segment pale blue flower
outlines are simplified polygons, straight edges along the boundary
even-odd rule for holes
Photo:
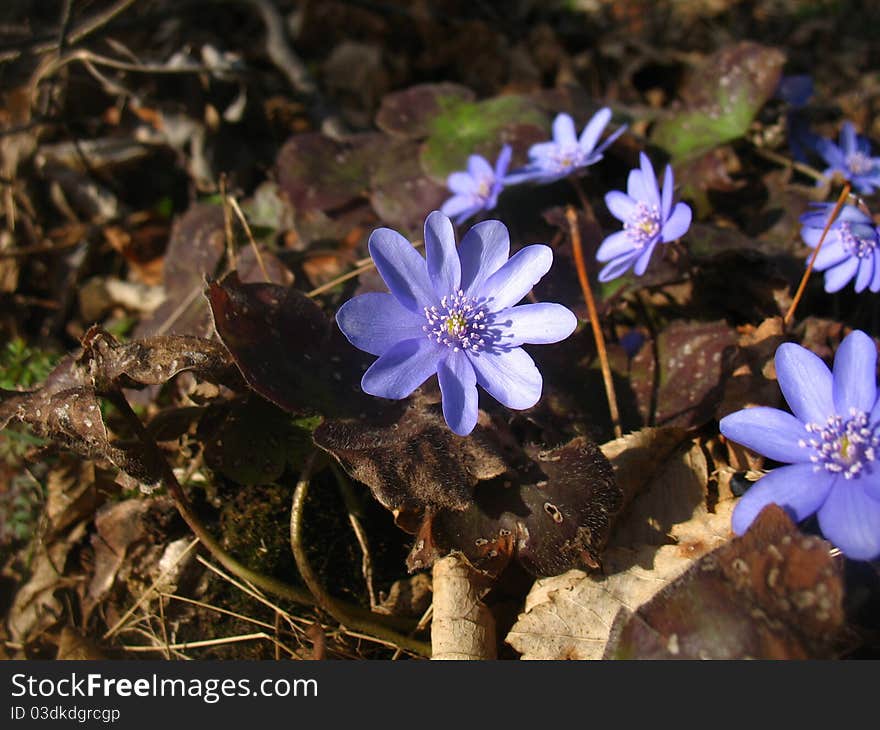
[[[426,218],[424,232],[426,259],[400,234],[387,228],[376,229],[370,237],[369,252],[390,293],[367,293],[351,299],[340,308],[335,319],[343,333],[354,346],[379,357],[363,375],[361,386],[366,393],[390,399],[404,399],[436,372],[438,376],[444,417],[451,430],[464,437],[476,426],[478,411],[477,384],[502,404],[513,409],[531,408],[540,398],[543,382],[540,372],[521,345],[556,343],[568,337],[578,324],[575,315],[562,305],[551,303],[516,305],[550,269],[553,251],[545,244],[528,245],[509,258],[510,241],[507,228],[498,220],[482,221],[469,230],[457,248],[451,219],[436,210]]]
[[[644,274],[657,243],[676,240],[685,234],[692,220],[692,212],[689,206],[681,202],[673,204],[674,179],[671,166],[666,167],[662,193],[649,158],[642,152],[640,158],[641,167],[630,171],[627,184],[627,193],[612,191],[605,195],[605,202],[610,212],[623,223],[623,229],[605,238],[596,254],[597,261],[608,264],[599,272],[598,279],[603,282],[616,278],[632,267],[637,276]]]
[[[505,181],[507,185],[529,181],[548,183],[561,179],[602,159],[604,150],[625,131],[626,126],[621,126],[597,146],[600,137],[612,115],[610,108],[603,108],[594,114],[578,138],[572,117],[565,113],[557,114],[552,126],[552,140],[532,145],[529,151],[529,163],[524,167],[508,175]]]
[[[858,329],[845,337],[836,354],[833,372],[812,352],[794,343],[783,343],[776,352],[775,367],[779,385],[793,415],[775,408],[757,407],[738,411],[720,420],[722,435],[758,453],[789,465],[772,470],[745,493],[735,508],[732,520],[733,531],[741,535],[765,506],[773,502],[787,509],[798,522],[816,513],[822,533],[847,556],[861,561],[880,557],[880,414],[876,378],[877,350],[873,340]]]
[[[511,160],[512,148],[508,145],[504,145],[499,154],[494,169],[485,158],[479,155],[471,155],[468,160],[467,170],[454,172],[448,176],[447,185],[453,195],[441,205],[441,212],[453,219],[457,225],[479,212],[492,210],[496,206],[498,197],[504,187],[504,178]]]

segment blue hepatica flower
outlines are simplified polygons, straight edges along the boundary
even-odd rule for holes
[[[774,358],[778,382],[793,415],[774,408],[757,407],[739,411],[720,420],[721,432],[728,438],[774,460],[789,463],[763,476],[740,500],[733,513],[733,530],[742,535],[765,505],[773,502],[787,509],[798,522],[817,512],[821,532],[848,557],[866,561],[880,556],[880,403],[877,397],[876,371],[877,353],[874,341],[858,329],[844,339],[836,354],[833,372],[812,352],[791,342],[780,345]]]
[[[452,172],[447,179],[447,185],[453,195],[441,205],[441,212],[454,219],[456,224],[460,224],[468,218],[481,211],[494,209],[499,195],[504,187],[504,179],[511,160],[512,148],[505,144],[498,156],[494,170],[485,158],[479,155],[471,155],[468,160],[467,171]]]
[[[424,232],[426,259],[400,234],[384,227],[373,231],[369,241],[369,252],[390,293],[366,293],[346,302],[337,313],[338,326],[354,346],[379,357],[363,375],[361,386],[368,394],[391,399],[404,399],[436,372],[438,376],[444,417],[451,430],[462,436],[469,434],[477,423],[478,384],[503,405],[513,409],[528,409],[540,399],[543,378],[531,358],[519,345],[556,343],[568,337],[576,328],[576,316],[564,306],[548,302],[515,306],[550,269],[553,251],[544,244],[527,245],[508,260],[510,244],[507,228],[498,220],[488,220],[471,227],[457,249],[451,220],[437,210],[426,218]]]
[[[814,264],[816,270],[825,272],[824,289],[830,293],[838,291],[855,278],[855,292],[861,292],[868,288],[873,292],[880,292],[880,235],[870,216],[853,206],[846,205],[842,208],[839,215],[828,232]],[[804,241],[813,249],[817,246],[829,216],[835,206],[829,203],[815,205],[814,209],[801,216],[802,229],[801,234]]]
[[[620,276],[631,267],[638,276],[644,274],[654,249],[659,242],[668,242],[680,238],[689,228],[692,218],[692,211],[687,204],[680,202],[673,206],[674,179],[671,166],[666,167],[662,192],[649,159],[644,153],[640,153],[641,167],[630,171],[627,184],[627,193],[612,191],[605,196],[605,202],[610,212],[623,223],[623,230],[610,235],[601,244],[596,255],[597,260],[607,264],[598,275],[600,281],[605,282]]]
[[[552,141],[534,144],[529,149],[529,163],[524,167],[508,175],[505,182],[509,184],[531,181],[542,183],[549,183],[563,178],[602,159],[604,150],[625,131],[626,126],[622,126],[606,138],[602,145],[596,145],[612,114],[610,108],[603,108],[594,114],[578,138],[572,117],[565,113],[557,114],[552,126]]]
[[[824,172],[825,176],[838,173],[845,179],[851,182],[854,188],[864,194],[872,194],[876,187],[880,187],[880,157],[872,157],[870,144],[867,138],[857,134],[852,123],[844,121],[840,134],[839,145],[822,137],[817,142],[817,150],[829,166]]]

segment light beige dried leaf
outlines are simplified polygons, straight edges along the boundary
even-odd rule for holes
[[[686,569],[693,559],[681,553],[677,546],[666,546],[657,550],[652,546],[644,546],[635,551],[619,547],[605,553],[605,566],[614,571],[618,565],[632,566],[625,571],[606,576],[592,576],[576,571],[539,581],[534,589],[546,598],[539,604],[527,597],[528,610],[520,615],[505,640],[526,659],[600,659],[603,655],[613,621],[621,606],[633,611]],[[647,562],[651,569],[642,567]]]
[[[625,513],[621,516],[609,542],[610,547],[629,547],[641,545],[663,545],[671,542],[671,531],[673,526],[708,512],[706,501],[709,469],[704,452],[699,443],[691,442],[688,448],[683,448],[671,457],[667,456],[664,464],[648,475],[648,483],[633,500]]]

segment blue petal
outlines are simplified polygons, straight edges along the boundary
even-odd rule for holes
[[[590,155],[588,164],[592,164],[602,158],[602,153],[619,137],[625,132],[628,127],[629,126],[624,124],[619,127],[613,132],[607,136],[603,142],[595,148],[594,152]]]
[[[640,255],[636,250],[622,255],[612,260],[604,267],[600,271],[598,275],[598,280],[603,283],[614,279],[620,276],[628,270]]]
[[[441,207],[441,212],[451,218],[455,218],[457,223],[460,223],[481,210],[483,206],[479,203],[475,203],[475,199],[471,196],[467,195],[455,195],[445,201]]]
[[[510,144],[505,144],[499,153],[495,166],[494,173],[496,180],[501,181],[504,177],[510,164],[512,156],[512,148]]]
[[[470,155],[468,159],[468,171],[472,178],[479,180],[483,178],[490,178],[494,177],[494,173],[493,169],[487,160],[483,157],[479,155]]]
[[[838,414],[847,416],[852,408],[867,413],[871,411],[877,399],[876,375],[877,351],[874,340],[862,331],[855,330],[842,341],[835,356],[833,370],[833,398]]]
[[[617,219],[625,222],[630,220],[633,216],[637,208],[637,201],[632,199],[629,195],[619,191],[611,191],[605,195],[605,202],[608,209]]]
[[[597,251],[596,256],[597,261],[602,262],[609,261],[619,256],[634,252],[632,241],[630,237],[626,231],[619,231],[606,237],[600,245]]]
[[[445,419],[451,430],[461,436],[468,436],[476,425],[478,414],[478,395],[476,385],[476,376],[473,367],[464,352],[450,352],[446,360],[439,363],[437,369],[438,379],[442,397],[442,408]]]
[[[873,255],[874,261],[874,272],[871,283],[869,287],[871,291],[875,293],[880,292],[880,252],[875,250]]]
[[[411,244],[397,232],[387,228],[380,228],[373,231],[368,244],[368,249],[379,273],[390,291],[403,306],[414,312],[421,312],[425,306],[439,304],[439,299],[435,293],[427,272],[426,262]]]
[[[859,263],[854,288],[857,293],[864,291],[868,286],[873,278],[874,268],[874,259],[872,255],[864,258],[859,259]]]
[[[774,408],[764,407],[754,407],[732,413],[720,420],[720,431],[725,437],[762,455],[783,463],[799,463],[808,461],[813,450],[798,445],[798,441],[810,437],[802,422],[790,414]]]
[[[858,151],[858,144],[857,137],[853,123],[847,121],[843,123],[840,133],[840,147],[846,157],[847,156]]]
[[[450,174],[447,179],[447,186],[452,193],[465,194],[469,195],[474,193],[478,186],[477,181],[467,173],[459,171]]]
[[[669,219],[672,208],[672,204],[674,188],[674,181],[672,167],[667,164],[664,175],[664,180],[661,197],[661,215],[663,220]]]
[[[461,276],[461,267],[455,241],[455,236],[452,224],[448,217],[439,211],[432,211],[425,220],[424,233],[428,273],[436,295],[440,298],[455,293],[459,288]]]
[[[689,228],[692,220],[692,212],[690,207],[682,201],[675,205],[669,218],[663,225],[662,230],[662,240],[665,242],[673,241],[683,236]]]
[[[595,113],[582,132],[577,143],[585,151],[590,152],[595,148],[598,140],[611,118],[612,114],[611,110],[607,107],[601,109]]]
[[[561,146],[573,146],[577,144],[577,139],[574,122],[571,116],[565,113],[559,113],[555,118],[552,125],[552,133],[553,141]]]
[[[825,424],[828,418],[835,412],[832,394],[832,373],[818,356],[805,348],[793,343],[783,343],[777,350],[775,357],[775,366],[778,382],[787,403],[796,417],[803,423]]]
[[[776,469],[763,477],[743,495],[735,507],[732,517],[732,527],[735,533],[740,535],[744,533],[764,507],[774,503],[786,509],[793,517],[795,521],[801,521],[821,508],[839,476],[825,470],[815,472],[812,463],[788,465]]]
[[[627,181],[627,192],[629,196],[635,200],[648,202],[650,195],[648,187],[647,187],[641,170],[637,168],[630,170]]]
[[[645,272],[649,263],[654,250],[657,244],[657,240],[655,239],[640,253],[636,259],[633,267],[633,271],[636,276],[642,276]]]
[[[880,555],[880,500],[873,498],[867,494],[858,480],[847,481],[840,479],[819,510],[818,514],[819,524],[823,534],[848,557],[857,560],[872,560]]]
[[[370,395],[397,400],[407,397],[429,377],[436,372],[438,361],[449,351],[447,347],[433,343],[426,336],[400,341],[379,357],[364,374],[361,383],[362,390]]]
[[[838,237],[830,234],[827,238],[816,257],[814,264],[814,268],[818,271],[823,271],[839,264],[851,255],[843,248]],[[807,262],[810,262],[808,257]]]
[[[833,293],[843,289],[850,282],[857,271],[859,263],[859,258],[851,256],[839,264],[826,270],[824,287],[826,292]]]
[[[356,348],[375,355],[382,355],[395,344],[402,340],[426,336],[422,329],[426,322],[425,317],[414,313],[404,308],[390,293],[367,293],[353,298],[342,305],[336,315],[336,322],[345,336]]]
[[[660,196],[656,176],[649,158],[644,152],[640,152],[640,163],[642,174],[642,178],[647,196],[644,201],[650,205],[660,207]]]
[[[459,254],[461,265],[461,287],[469,297],[479,290],[487,279],[502,267],[509,257],[510,245],[508,230],[504,224],[496,220],[487,220],[474,225],[464,236],[459,247]]]
[[[533,244],[523,248],[507,261],[503,266],[490,276],[480,288],[470,287],[474,295],[486,299],[491,311],[499,311],[518,303],[550,269],[553,257],[552,249],[542,244]]]
[[[497,313],[493,318],[492,329],[502,328],[500,344],[506,347],[517,346],[524,344],[548,344],[562,341],[572,334],[577,326],[577,319],[573,313],[561,304],[551,303],[537,303],[512,307]]]
[[[530,356],[520,348],[501,351],[466,352],[468,357],[476,372],[478,384],[500,403],[512,409],[520,410],[534,406],[540,398],[542,387],[542,377]]]

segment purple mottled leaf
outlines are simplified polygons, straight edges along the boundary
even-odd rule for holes
[[[400,91],[388,94],[383,98],[375,119],[376,126],[388,134],[410,140],[420,139],[428,135],[432,119],[450,103],[456,101],[464,101],[469,102],[475,100],[475,94],[471,89],[457,84],[445,82],[434,84],[430,83],[417,85]]]
[[[418,160],[419,147],[416,142],[405,140],[389,140],[386,144],[386,151],[372,171],[370,182],[370,202],[377,215],[387,225],[400,228],[421,238],[421,228],[428,213],[439,208],[451,193],[445,186],[428,178],[422,170]]]
[[[283,146],[279,152],[276,163],[276,173],[280,196],[299,213],[311,210],[327,211],[339,208],[366,194],[369,167],[379,135],[373,134],[360,135],[347,142],[337,141],[318,132],[294,135]]]
[[[631,385],[646,423],[661,426],[696,427],[711,419],[722,396],[722,384],[729,373],[730,363],[737,341],[736,332],[725,321],[707,322],[674,321],[660,334],[656,346],[659,357],[659,369],[652,343],[645,343],[632,362]]]
[[[702,558],[633,613],[621,608],[616,618],[604,658],[727,659],[756,658],[765,659],[831,658],[839,654],[844,645],[843,566],[840,558],[831,557],[827,541],[801,533],[782,508],[772,504],[764,509],[743,537],[736,538]]]

